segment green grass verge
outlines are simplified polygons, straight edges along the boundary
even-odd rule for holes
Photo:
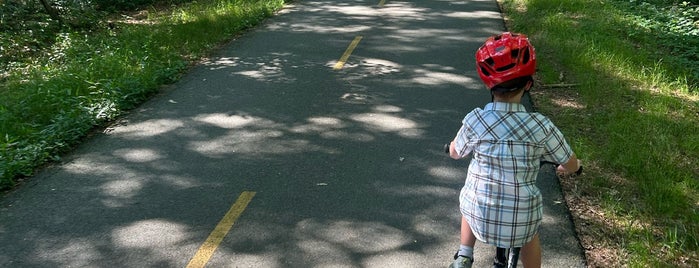
[[[60,153],[74,144],[95,126],[112,119],[143,101],[156,92],[161,85],[176,81],[189,64],[236,34],[258,23],[283,6],[285,0],[202,0],[174,7],[166,11],[149,10],[147,17],[136,21],[119,20],[113,30],[106,27],[94,32],[67,32],[59,34],[53,46],[22,62],[14,62],[0,77],[0,156],[0,189],[11,187],[19,176],[30,175],[36,167],[59,157]]]
[[[670,267],[682,266],[699,267],[699,126],[699,6],[690,2],[598,0],[500,0],[511,30],[528,34],[537,50],[540,87],[533,92],[539,110],[551,117],[563,131],[581,158],[585,159],[591,171],[574,182],[564,182],[573,204],[569,204],[578,219],[576,223],[591,266]],[[577,84],[570,88],[552,88],[545,85],[560,84]]]

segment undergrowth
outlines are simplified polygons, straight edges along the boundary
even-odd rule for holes
[[[284,0],[205,0],[158,8],[151,6],[144,12],[149,15],[137,19],[112,13],[99,13],[89,28],[58,26],[44,15],[28,15],[21,23],[30,24],[30,29],[41,29],[48,32],[38,34],[32,31],[23,33],[17,29],[27,29],[27,25],[7,26],[9,21],[20,23],[3,12],[1,32],[3,39],[1,44],[3,66],[0,70],[0,168],[0,189],[13,186],[17,179],[32,174],[35,168],[49,161],[58,159],[61,153],[73,145],[94,127],[113,119],[156,93],[161,85],[176,81],[192,60],[198,59],[220,43],[230,39],[237,33],[255,25],[282,7]],[[18,17],[27,14],[26,7],[13,6]],[[8,11],[6,4],[3,11]]]

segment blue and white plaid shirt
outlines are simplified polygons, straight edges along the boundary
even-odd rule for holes
[[[538,113],[528,113],[523,105],[516,103],[493,102],[488,104],[482,109],[478,108],[469,113],[463,120],[463,125],[455,138],[455,148],[461,157],[467,157],[472,151],[473,157],[469,166],[467,179],[460,195],[460,204],[461,212],[468,222],[475,235],[480,241],[500,247],[520,247],[532,239],[536,233],[542,217],[543,209],[541,194],[535,184],[541,161],[564,163],[568,161],[573,153],[562,134],[549,119]]]

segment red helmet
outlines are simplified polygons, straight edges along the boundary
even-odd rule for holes
[[[476,53],[477,70],[480,77],[488,89],[492,89],[499,84],[519,78],[526,78],[531,76],[535,73],[536,65],[535,51],[525,34],[505,32],[505,33],[488,38]]]

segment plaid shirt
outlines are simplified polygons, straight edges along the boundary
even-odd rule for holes
[[[541,193],[535,184],[541,160],[557,163],[567,162],[573,154],[562,134],[549,119],[538,113],[528,113],[522,104],[514,103],[495,102],[487,104],[483,109],[478,108],[469,113],[463,120],[463,125],[455,138],[455,149],[462,158],[473,152],[473,158],[469,166],[467,179],[460,195],[460,209],[475,235],[480,241],[500,247],[520,247],[532,239],[536,233],[541,221],[543,210]]]

